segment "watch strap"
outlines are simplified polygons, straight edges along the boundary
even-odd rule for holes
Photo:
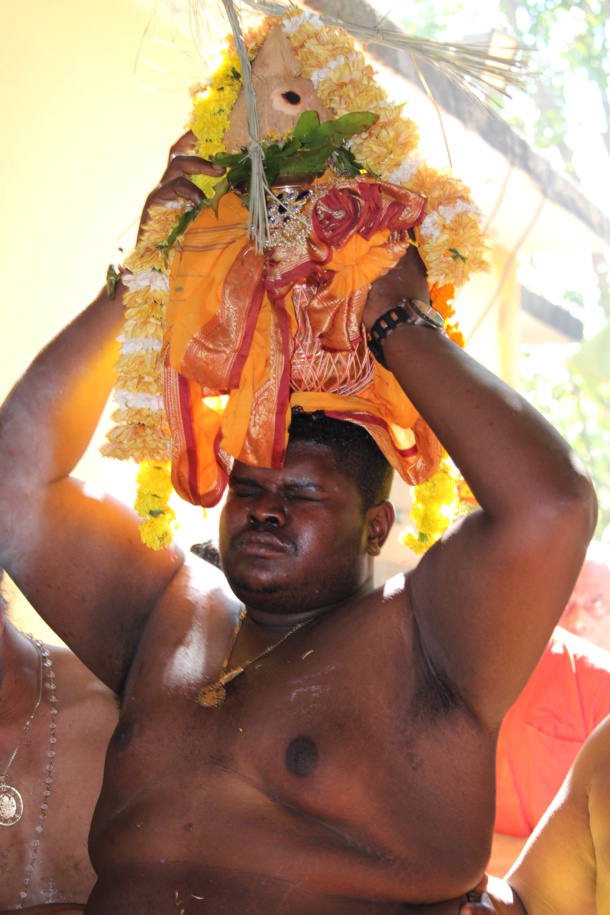
[[[398,327],[404,324],[423,326],[444,333],[444,320],[438,311],[429,304],[417,299],[404,299],[380,316],[373,325],[369,333],[368,347],[375,359],[382,365],[387,368],[382,345],[388,335]]]

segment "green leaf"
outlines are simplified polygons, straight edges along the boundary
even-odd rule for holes
[[[293,130],[292,136],[296,139],[304,141],[314,132],[316,128],[320,126],[319,115],[314,110],[308,110],[301,114]]]
[[[213,211],[217,216],[218,206],[219,202],[222,196],[230,190],[230,183],[226,174],[214,187],[214,192],[213,196],[209,202]]]
[[[371,112],[352,112],[344,115],[337,119],[325,121],[314,130],[304,142],[307,145],[318,145],[324,141],[338,147],[346,140],[370,127],[377,119],[377,115]]]
[[[459,259],[466,263],[467,258],[462,255],[456,248],[450,248],[448,249],[452,256],[453,261],[454,260]]]
[[[198,206],[186,211],[181,215],[177,224],[168,237],[165,243],[157,246],[159,250],[164,250],[165,261],[167,259],[167,255],[177,238],[182,235],[190,223],[194,221],[197,216],[208,202],[205,198]]]

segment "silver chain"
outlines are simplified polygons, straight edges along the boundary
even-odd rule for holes
[[[43,684],[43,658],[42,651],[35,642],[33,642],[38,652],[40,661],[39,670],[39,689],[37,701],[33,710],[24,727],[18,742],[8,762],[4,771],[0,773],[0,781],[4,781],[22,743],[32,723],[41,703]]]

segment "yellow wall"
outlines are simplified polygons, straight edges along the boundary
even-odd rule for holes
[[[89,300],[103,282],[108,261],[117,258],[115,241],[138,216],[144,197],[161,176],[169,143],[181,133],[183,118],[189,107],[188,94],[151,94],[135,87],[132,77],[135,54],[149,14],[144,7],[126,0],[30,0],[5,6],[0,41],[0,60],[2,95],[2,131],[0,170],[1,244],[3,272],[2,355],[0,362],[0,398],[4,395],[25,364],[55,330]]]
[[[152,94],[135,87],[132,75],[136,53],[153,1],[114,0],[34,0],[10,4],[5,0],[0,33],[0,83],[2,87],[2,122],[0,148],[0,244],[2,272],[0,399],[4,397],[29,360],[53,334],[89,300],[103,283],[108,263],[118,259],[117,240],[139,216],[143,200],[162,175],[170,143],[179,136],[190,107],[187,84],[181,93]],[[132,472],[123,462],[102,461],[96,449],[110,423],[107,416],[100,425],[100,435],[77,470],[79,476],[131,500],[133,495]],[[201,510],[186,505],[182,512],[182,533],[186,546],[213,533],[203,527]],[[122,242],[128,249],[133,233],[127,233]],[[23,624],[44,634],[35,621]]]

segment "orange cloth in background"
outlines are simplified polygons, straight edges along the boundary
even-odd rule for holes
[[[557,627],[542,657],[522,692],[507,714],[500,729],[496,765],[497,793],[495,831],[514,836],[529,836],[561,786],[582,745],[593,730],[610,712],[610,652]]]
[[[292,296],[296,283],[312,289],[307,316],[320,352],[349,352],[362,344],[361,317],[370,283],[398,263],[409,243],[408,229],[422,219],[425,201],[406,189],[364,177],[352,181],[331,179],[322,183],[324,191],[313,198],[311,232],[260,256],[247,236],[248,213],[239,194],[229,193],[220,199],[217,214],[206,206],[188,228],[171,266],[169,306],[166,314],[164,397],[172,438],[172,481],[177,492],[188,501],[207,506],[216,504],[222,495],[233,458],[258,466],[282,467],[286,450],[292,403],[308,411],[322,409],[334,417],[352,420],[369,430],[392,465],[412,485],[434,474],[441,457],[441,446],[407,399],[391,373],[375,363],[372,383],[354,396],[313,390],[290,394],[290,372],[297,322]],[[221,411],[205,404],[205,398],[229,395]]]

